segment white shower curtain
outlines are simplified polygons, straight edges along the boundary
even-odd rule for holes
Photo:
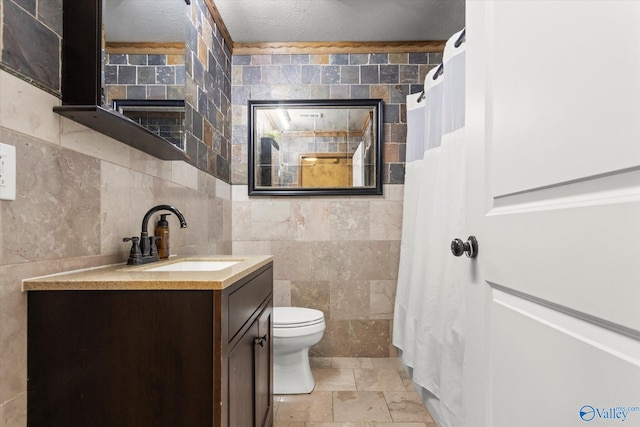
[[[424,264],[413,259],[413,255],[424,251],[424,240],[420,237],[426,233],[427,224],[431,223],[431,210],[427,207],[432,205],[438,168],[438,156],[433,156],[430,149],[425,155],[426,148],[433,149],[441,144],[441,118],[437,118],[442,111],[441,107],[442,101],[441,79],[432,79],[437,70],[433,68],[425,78],[425,94],[414,94],[407,96],[407,139],[403,210],[403,221],[401,241],[401,251],[394,317],[394,344],[403,350],[403,359],[408,366],[414,367],[418,315],[422,308],[419,303],[422,291],[419,287],[410,285],[419,281],[424,274]],[[431,111],[434,116],[428,116]]]
[[[416,95],[407,96],[407,160],[405,182],[403,226],[399,274],[394,316],[393,343],[402,350],[402,361],[412,368],[413,380],[437,398],[437,414],[442,427],[461,425],[462,421],[462,370],[464,351],[464,281],[466,264],[455,258],[449,251],[452,238],[463,236],[465,215],[464,195],[464,91],[465,65],[464,44],[454,47],[461,33],[457,33],[446,43],[441,76],[435,68],[425,78],[424,99],[418,103]]]

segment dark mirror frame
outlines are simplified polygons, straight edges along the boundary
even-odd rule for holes
[[[383,101],[379,99],[341,99],[337,100],[325,99],[316,99],[312,100],[248,100],[248,194],[258,196],[310,196],[315,195],[322,196],[383,195],[383,138]],[[256,122],[256,114],[259,108],[302,108],[307,107],[311,108],[334,107],[372,107],[374,114],[376,127],[374,131],[376,140],[375,155],[375,185],[366,187],[346,187],[332,188],[322,187],[318,188],[302,187],[276,187],[256,186],[256,165],[258,148],[255,142],[254,126]],[[273,140],[272,147],[277,143]]]
[[[181,160],[193,162],[186,153],[163,138],[146,129],[123,115],[102,106],[102,0],[63,0],[63,32],[62,63],[62,105],[53,108],[54,112],[163,160]]]

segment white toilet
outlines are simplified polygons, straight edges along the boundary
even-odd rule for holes
[[[315,309],[292,307],[273,307],[273,339],[274,369],[273,390],[274,394],[300,394],[309,393],[314,389],[315,383],[310,369],[308,353],[310,347],[316,344],[321,340],[325,328],[325,324],[323,312]]]

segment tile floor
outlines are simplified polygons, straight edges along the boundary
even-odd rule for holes
[[[316,384],[314,391],[307,395],[274,395],[275,418],[274,427],[437,427],[423,403],[413,384],[397,358],[311,358],[311,364]]]

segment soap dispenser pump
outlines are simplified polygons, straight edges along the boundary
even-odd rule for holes
[[[170,254],[169,233],[169,225],[166,217],[171,214],[161,214],[155,230],[156,242],[158,253],[159,259],[168,258]]]

